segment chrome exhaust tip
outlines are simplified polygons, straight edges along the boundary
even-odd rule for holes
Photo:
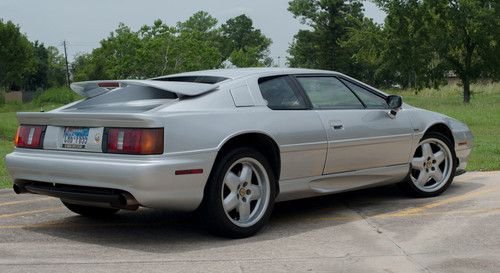
[[[137,200],[130,194],[126,193],[121,193],[119,196],[119,200],[120,208],[131,210],[137,210],[139,206],[139,204]]]

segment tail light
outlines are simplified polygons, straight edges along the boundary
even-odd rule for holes
[[[15,139],[15,146],[21,148],[28,148],[41,149],[43,146],[43,137],[46,127],[47,126],[24,125],[20,125],[18,128]]]
[[[133,154],[147,155],[158,154],[162,154],[164,145],[163,128],[150,128],[146,129],[124,128],[106,128],[107,141],[105,143],[104,151],[108,153]]]

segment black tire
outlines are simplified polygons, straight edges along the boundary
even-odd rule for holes
[[[425,134],[419,142],[419,145],[426,140],[431,139],[437,139],[442,141],[448,148],[451,154],[451,168],[449,177],[443,184],[440,188],[434,191],[424,191],[417,187],[413,181],[411,177],[412,173],[412,168],[410,163],[410,169],[407,177],[403,181],[399,183],[400,188],[412,196],[417,197],[433,197],[438,196],[445,192],[451,184],[454,178],[457,164],[456,154],[451,140],[445,135],[441,133],[437,132],[430,132]]]
[[[108,208],[98,207],[88,206],[76,204],[69,203],[65,201],[61,200],[62,203],[71,211],[82,216],[88,217],[91,218],[104,218],[114,214],[118,212],[119,210],[120,209]]]
[[[212,172],[208,180],[203,201],[199,211],[201,219],[211,233],[219,236],[233,238],[243,238],[251,236],[255,234],[265,226],[273,210],[276,193],[276,183],[274,173],[267,159],[258,151],[254,149],[245,147],[243,148],[235,148],[225,153],[215,164]],[[255,223],[250,226],[244,227],[234,224],[224,209],[222,201],[223,197],[222,193],[224,185],[224,177],[234,163],[245,158],[251,158],[259,162],[264,168],[269,180],[269,198],[267,203],[267,207],[262,206],[261,213],[262,217]]]

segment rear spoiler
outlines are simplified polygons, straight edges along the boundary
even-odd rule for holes
[[[185,96],[196,96],[217,89],[219,85],[201,83],[168,81],[148,80],[106,80],[102,81],[89,81],[72,83],[70,86],[73,91],[82,96],[89,98],[101,95],[117,88],[121,88],[132,85],[137,86],[145,86],[175,93],[180,97]]]

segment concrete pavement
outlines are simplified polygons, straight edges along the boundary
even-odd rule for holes
[[[93,220],[77,216],[65,209],[57,199],[32,195],[16,195],[9,191],[0,191],[0,272],[149,272],[153,271],[170,272],[500,272],[500,172],[470,173],[458,177],[446,193],[439,197],[425,199],[409,198],[392,186],[278,204],[267,228],[255,237],[238,240],[232,240],[214,237],[204,231],[191,214],[187,214],[141,209],[137,212],[121,212],[111,219]]]

